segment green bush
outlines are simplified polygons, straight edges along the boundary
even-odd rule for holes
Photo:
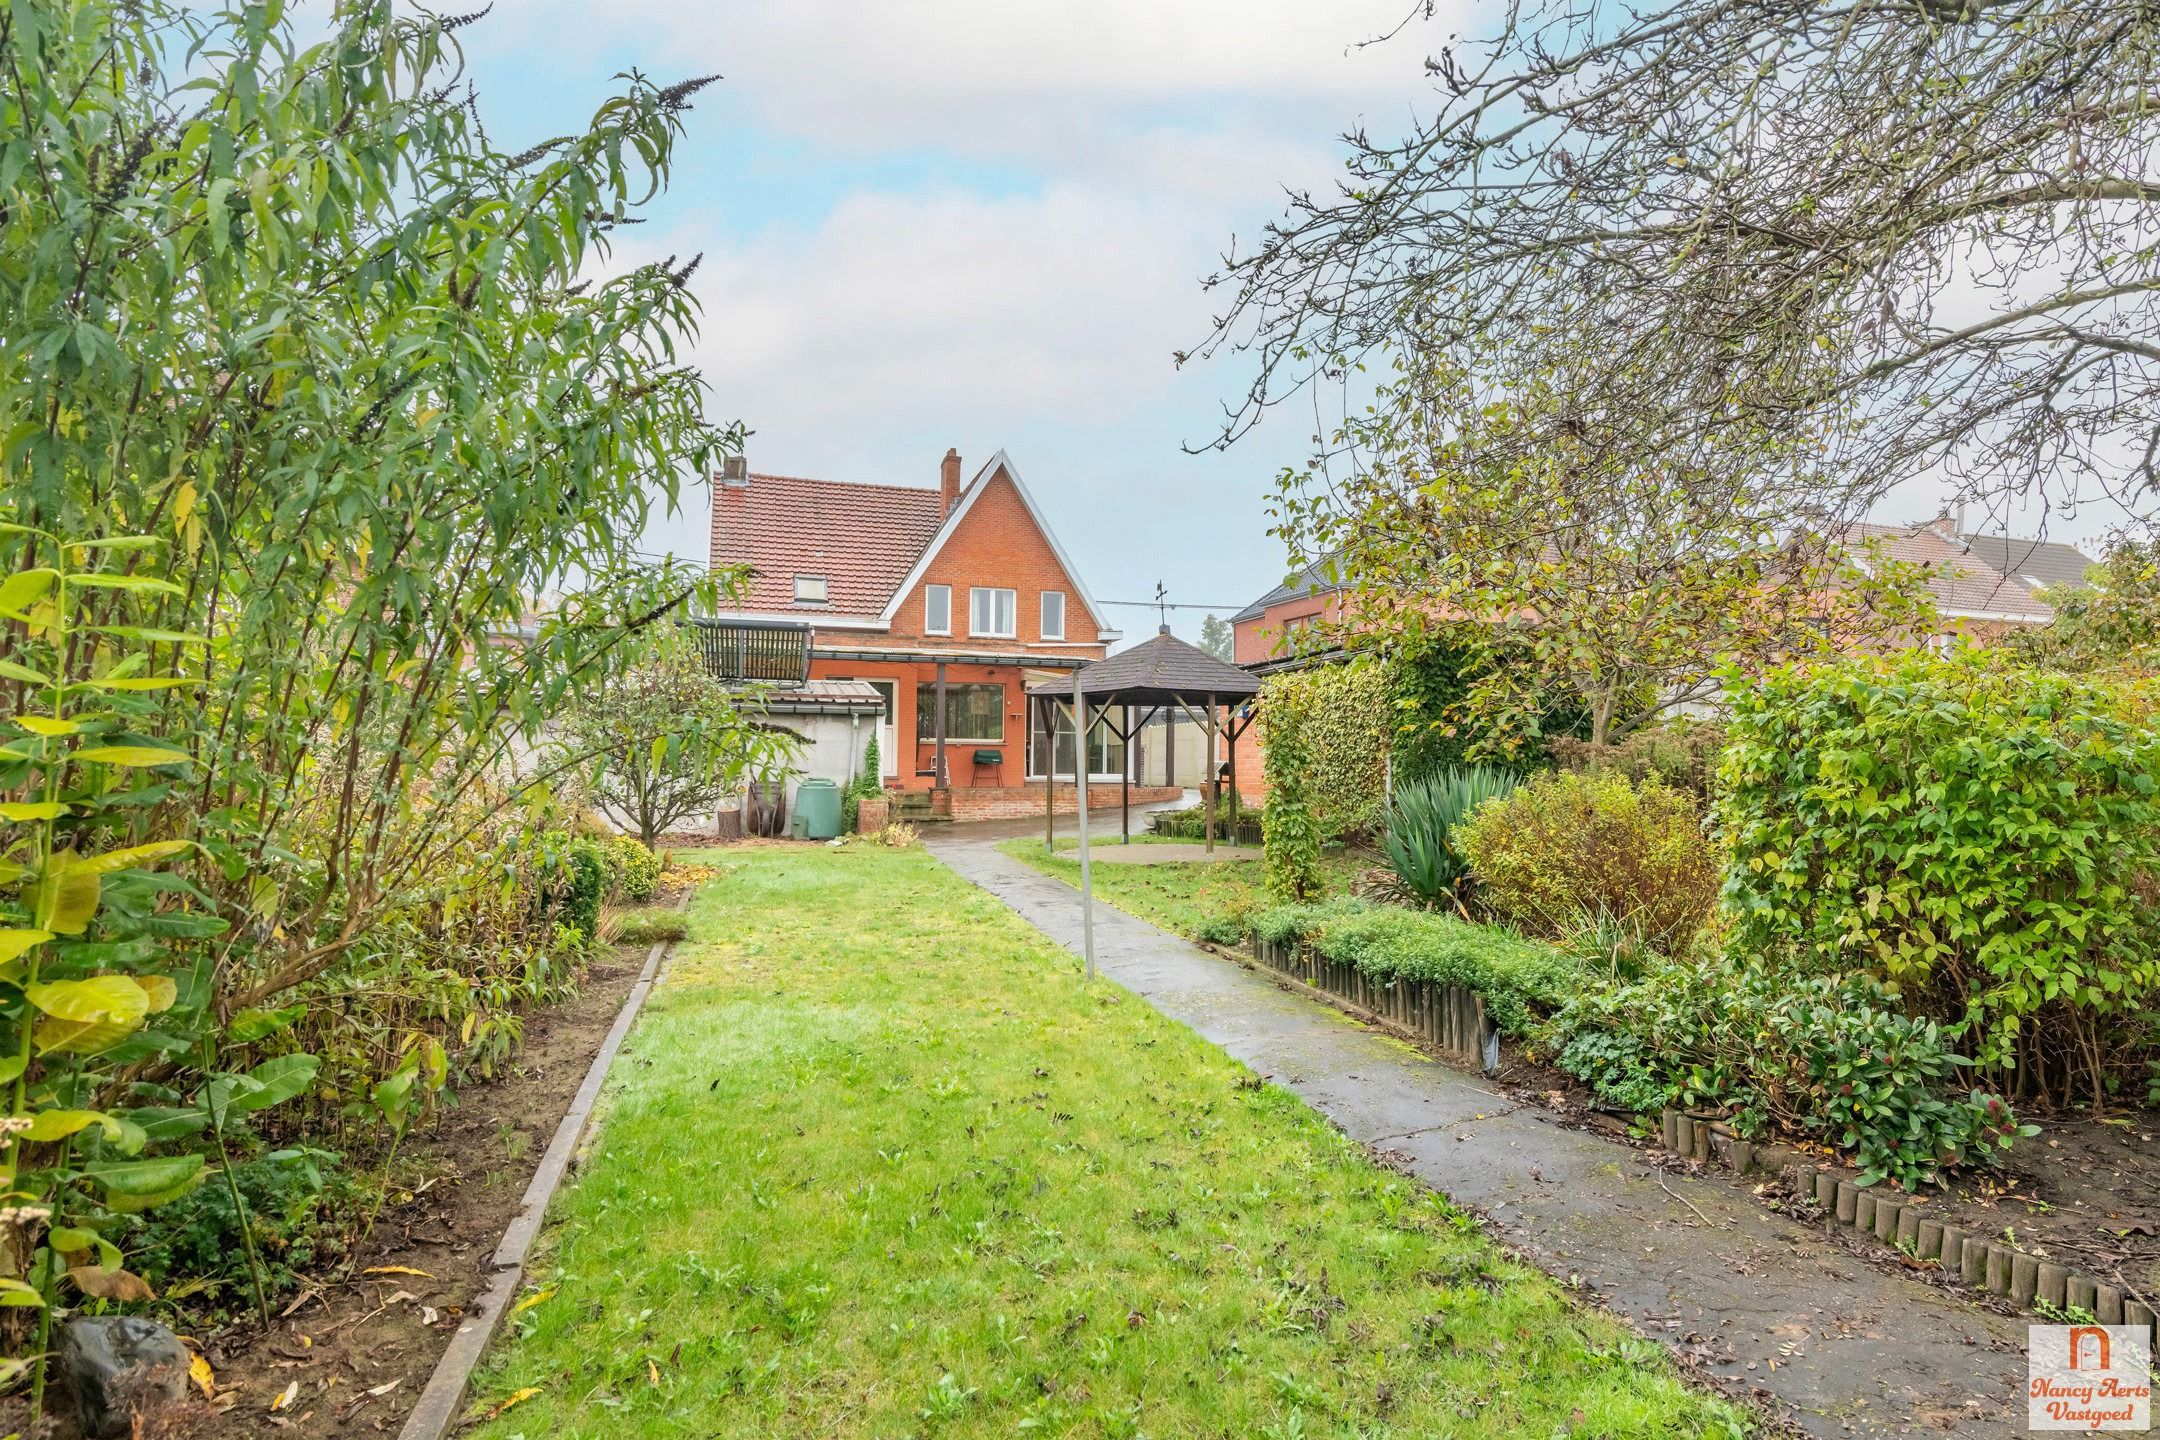
[[[2160,998],[2160,733],[2152,722],[2160,694],[2153,682],[2092,678],[2024,669],[1985,651],[1945,656],[1916,655],[1774,674],[1735,692],[1717,814],[1732,855],[1724,890],[1739,942],[1778,962],[1831,972],[1864,971],[1896,984],[1906,1006],[1942,1022],[1968,1027],[1977,1059],[1995,1074],[2016,1074],[2016,1096],[2103,1103],[2114,1088],[2138,1084],[2152,1037],[2142,1019]]]
[[[1615,771],[1637,785],[1653,778],[1706,804],[1713,794],[1717,765],[1727,738],[1724,725],[1696,719],[1678,719],[1634,733],[1615,743],[1600,746],[1572,736],[1553,737],[1548,746],[1558,768],[1579,772]]]
[[[635,836],[619,835],[597,841],[604,870],[603,893],[605,898],[615,900],[642,901],[650,898],[656,888],[662,867],[658,855]]]
[[[346,1173],[339,1155],[314,1149],[285,1149],[234,1164],[231,1175],[245,1202],[248,1230],[263,1264],[266,1293],[274,1295],[297,1288],[301,1278],[343,1257],[348,1245],[338,1218],[363,1199],[363,1188]],[[207,1281],[237,1308],[251,1287],[241,1218],[223,1180],[202,1186],[152,1212],[123,1217],[115,1238],[129,1256],[129,1266],[161,1293],[178,1281]]]
[[[1184,809],[1154,812],[1150,819],[1150,833],[1171,838],[1198,840],[1203,839],[1206,831],[1207,808],[1204,804]],[[1262,810],[1249,803],[1241,803],[1238,810],[1240,832],[1261,836],[1264,844],[1264,819]],[[1215,811],[1215,831],[1218,841],[1229,835],[1230,816],[1227,798]]]
[[[1616,773],[1547,772],[1530,778],[1506,796],[1481,806],[1458,831],[1458,847],[1468,860],[1483,900],[1499,915],[1536,933],[1565,936],[1604,916],[1625,922],[1667,953],[1683,953],[1715,906],[1719,870],[1695,805],[1688,796],[1651,778],[1638,786]]]
[[[1274,710],[1272,700],[1264,700],[1261,723],[1265,726],[1262,749],[1268,790],[1262,826],[1264,879],[1268,893],[1277,900],[1294,903],[1314,900],[1325,890],[1320,865],[1322,834],[1315,812],[1316,799],[1302,710],[1293,705]]]
[[[536,868],[540,884],[539,902],[544,917],[590,938],[597,934],[601,907],[607,888],[609,846],[602,842],[561,832],[546,832],[538,838],[539,862]]]
[[[1260,697],[1259,714],[1272,798],[1278,771],[1273,754],[1280,734],[1294,729],[1300,757],[1295,776],[1322,841],[1375,831],[1382,816],[1394,723],[1389,672],[1377,662],[1321,666],[1269,678]]]
[[[1403,892],[1429,907],[1456,899],[1468,866],[1460,851],[1455,831],[1483,802],[1508,794],[1519,783],[1512,773],[1487,767],[1453,767],[1397,786],[1387,807],[1381,851]]]
[[[1612,1103],[1643,1114],[1671,1105],[1727,1110],[1742,1135],[1782,1132],[1815,1136],[1850,1153],[1863,1171],[1863,1184],[1889,1177],[1910,1189],[1939,1178],[1943,1171],[1991,1161],[2020,1131],[2001,1097],[1959,1086],[1972,1061],[1955,1051],[1943,1026],[1899,1011],[1896,995],[1864,977],[1809,976],[1711,957],[1689,962],[1659,963],[1632,982],[1585,991],[1563,1006],[1547,1032],[1560,1066]]]
[[[1539,1017],[1553,1013],[1585,983],[1585,973],[1575,960],[1551,947],[1495,927],[1473,924],[1449,915],[1340,899],[1319,904],[1288,906],[1264,912],[1253,921],[1253,934],[1277,944],[1300,944],[1330,960],[1352,966],[1376,980],[1405,979],[1466,986],[1484,996],[1488,1015],[1502,1032],[1517,1037],[1528,1036]]]

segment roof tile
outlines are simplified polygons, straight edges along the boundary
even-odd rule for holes
[[[746,485],[715,481],[712,510],[711,553],[713,565],[748,565],[752,574],[739,605],[744,610],[798,613],[813,621],[821,614],[876,619],[943,522],[940,492],[935,488],[751,474]],[[829,584],[827,605],[796,605],[793,580],[798,576],[823,576]]]

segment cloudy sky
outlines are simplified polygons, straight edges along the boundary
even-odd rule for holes
[[[1422,67],[1475,7],[1450,0],[1386,45],[1358,43],[1402,21],[1410,0],[722,0],[499,0],[489,17],[461,31],[495,140],[511,151],[581,124],[632,68],[665,82],[715,72],[726,78],[698,96],[668,195],[619,253],[623,262],[703,253],[694,286],[706,316],[697,358],[712,387],[712,418],[746,423],[753,470],[930,485],[948,445],[973,466],[1002,446],[1010,452],[1099,599],[1145,600],[1160,579],[1178,602],[1234,609],[1281,579],[1286,560],[1265,513],[1275,474],[1304,456],[1317,423],[1311,408],[1286,407],[1227,452],[1193,456],[1244,379],[1233,360],[1175,369],[1171,355],[1204,339],[1212,309],[1200,283],[1234,235],[1249,236],[1279,212],[1284,186],[1324,187],[1340,169],[1339,133],[1361,124],[1394,135],[1432,98]],[[648,548],[704,558],[706,490],[648,535]],[[1880,520],[1918,520],[1935,512],[1938,491],[1922,481],[1878,511]],[[2058,539],[2101,533],[2118,515],[2110,509],[2045,526]],[[1150,633],[1151,612],[1117,609],[1129,635]],[[1183,634],[1197,632],[1199,610],[1172,617]]]
[[[1341,162],[1333,137],[1361,121],[1397,129],[1423,92],[1422,61],[1447,35],[1440,21],[1383,47],[1355,43],[1400,19],[1406,0],[1000,0],[911,0],[902,6],[837,0],[509,0],[462,33],[494,138],[510,150],[578,124],[611,92],[611,75],[634,67],[664,81],[716,71],[726,78],[699,96],[670,191],[628,256],[704,253],[694,286],[705,312],[698,360],[712,387],[712,417],[746,422],[753,470],[930,485],[948,445],[973,464],[1007,448],[1100,599],[1144,600],[1160,579],[1178,601],[1236,607],[1281,579],[1285,559],[1263,509],[1275,473],[1304,454],[1313,416],[1285,413],[1226,453],[1195,457],[1240,375],[1223,363],[1176,370],[1171,355],[1205,337],[1212,308],[1200,284],[1234,234],[1251,232],[1278,212],[1284,184],[1326,184]],[[706,493],[700,489],[648,544],[702,557]],[[1118,610],[1128,632],[1149,633],[1152,613]],[[1185,611],[1174,622],[1190,634],[1201,616]]]

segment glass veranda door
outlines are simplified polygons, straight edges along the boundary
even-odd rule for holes
[[[1074,728],[1069,703],[1053,707],[1053,728],[1047,735],[1042,728],[1042,701],[1036,700],[1030,705],[1030,736],[1028,774],[1030,779],[1041,779],[1048,764],[1057,780],[1073,780],[1075,759]],[[1087,756],[1091,779],[1118,779],[1123,771],[1125,744],[1091,706]],[[1125,722],[1123,709],[1113,706],[1109,713],[1122,726]]]

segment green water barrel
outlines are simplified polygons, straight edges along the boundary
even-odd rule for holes
[[[803,823],[806,837],[813,840],[835,839],[840,833],[842,812],[840,792],[837,783],[830,779],[810,778],[800,782],[795,799],[796,814]]]

